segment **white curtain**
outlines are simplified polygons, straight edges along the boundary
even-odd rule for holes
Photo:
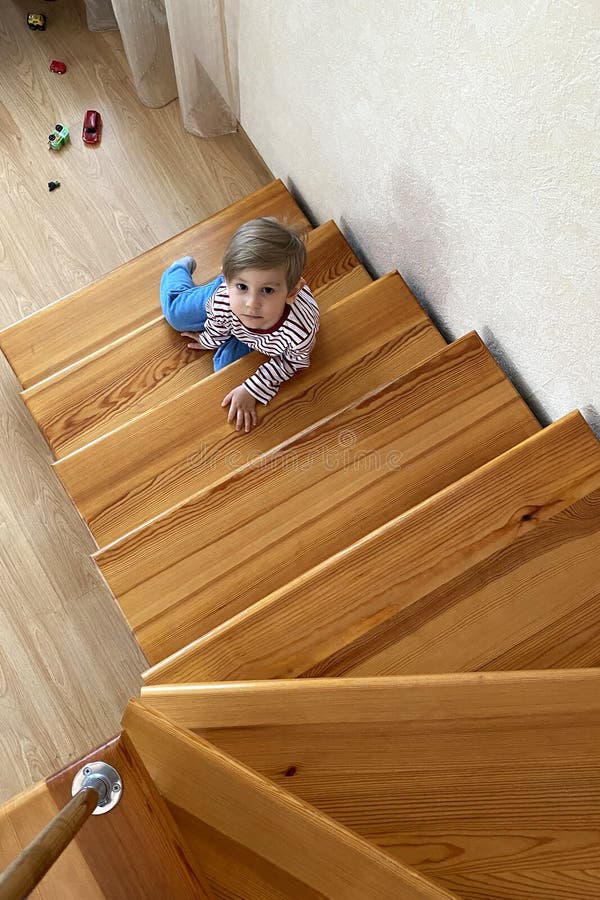
[[[185,129],[204,138],[235,131],[239,117],[238,42],[239,0],[111,0],[86,0],[88,26],[94,30],[118,26],[139,98],[144,104],[154,107],[163,106],[178,96]]]
[[[118,28],[114,15],[111,0],[85,0],[86,12],[88,28],[93,31],[100,31],[114,29]]]
[[[177,83],[184,124],[187,130],[202,136],[214,136],[236,130],[239,113],[238,51],[237,45],[239,10],[239,0],[165,0]]]

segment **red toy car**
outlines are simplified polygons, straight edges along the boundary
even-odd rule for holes
[[[83,127],[82,138],[85,143],[92,144],[99,143],[102,126],[102,121],[100,113],[95,110],[87,110],[84,120]]]
[[[59,74],[63,74],[67,71],[67,67],[65,63],[57,60],[52,60],[50,64],[49,68],[51,72]]]

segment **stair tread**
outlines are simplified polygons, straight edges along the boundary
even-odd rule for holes
[[[216,897],[226,900],[327,900],[324,894],[315,890],[237,842],[230,839],[173,804],[168,804],[171,813],[193,854],[201,861]]]
[[[42,880],[32,895],[44,900],[98,900],[130,900],[135,897],[162,900],[166,897],[188,898],[211,897],[186,861],[186,850],[177,826],[127,737],[120,736],[4,805],[0,813],[2,832],[0,867],[5,868],[70,800],[73,777],[87,762],[100,759],[115,767],[123,780],[122,800],[106,815],[91,817]]]
[[[535,618],[525,599],[543,573],[556,577],[552,559],[543,559],[547,543],[564,546],[563,554],[575,567],[574,579],[596,594],[598,559],[598,494],[580,511],[576,503],[600,488],[600,445],[579,413],[572,413],[412,509],[230,620],[146,674],[146,683],[344,674],[378,675],[493,667],[499,628],[505,640],[518,644],[521,638],[512,617],[502,617],[502,599],[508,596],[539,639]],[[493,585],[508,571],[511,575],[499,596],[493,594],[489,612],[480,619],[477,591]],[[560,596],[547,591],[547,578],[535,603],[551,618]],[[429,630],[435,630],[438,617],[444,617],[445,626],[428,658]],[[592,532],[584,549],[574,540],[580,527]],[[371,657],[388,654],[384,668],[373,667]],[[472,663],[484,645],[489,658]],[[528,558],[541,558],[534,575]],[[511,566],[505,565],[506,554],[513,553]]]
[[[368,894],[381,900],[419,900],[441,900],[455,896],[392,858],[373,844],[365,841],[316,809],[299,800],[205,741],[173,724],[137,701],[131,701],[125,713],[123,725],[164,798],[173,807],[178,807],[231,840],[235,841],[325,896],[342,900],[363,900]]]
[[[308,370],[295,376],[266,408],[259,411],[260,425],[249,434],[238,434],[228,423],[221,402],[224,395],[254,371],[259,355],[251,354],[88,446],[56,462],[55,469],[100,546],[113,541],[223,476],[256,458],[368,392],[413,367],[446,344],[399,276],[391,273],[324,313],[319,339]]]
[[[552,898],[595,897],[600,886],[600,853],[596,839],[600,793],[596,751],[600,737],[600,669],[578,671],[499,672],[377,678],[299,679],[293,681],[169,686],[143,690],[143,703],[164,715],[335,819],[465,898]]]
[[[24,391],[23,399],[56,456],[62,457],[121,425],[160,402],[213,373],[212,354],[189,350],[184,339],[166,323],[160,312],[157,281],[155,285],[155,320]],[[340,288],[348,294],[371,282],[370,278],[334,223],[329,222],[311,231],[307,238],[307,262],[305,276],[323,311],[339,299]],[[342,284],[335,286],[337,279],[344,279]]]
[[[407,631],[400,615],[389,620],[385,640],[376,628],[361,647],[355,646],[328,661],[326,668],[332,675],[350,670],[356,674],[399,674],[404,671],[425,672],[437,669],[441,657],[449,670],[585,667],[600,665],[600,491],[596,490],[564,509],[529,535],[475,565],[470,569],[425,595],[421,601],[420,621]],[[457,619],[465,619],[455,645],[450,643]],[[428,611],[437,607],[438,613],[432,618]]]
[[[261,465],[216,484],[94,556],[150,663],[155,663],[437,491],[539,430],[540,426],[475,333],[447,347],[410,372],[289,443],[282,452],[265,459]]]
[[[173,260],[185,255],[199,254],[196,276],[199,282],[207,281],[219,271],[224,250],[233,230],[248,220],[261,215],[272,215],[283,218],[291,225],[311,227],[281,181],[277,180],[205,220],[135,258],[93,283],[44,308],[0,332],[0,346],[24,389],[31,386],[156,318],[158,286],[162,272]],[[135,283],[135,293],[130,289]]]
[[[210,729],[279,727],[326,724],[393,723],[398,726],[416,722],[458,723],[462,718],[475,728],[480,723],[498,726],[503,722],[513,727],[538,721],[552,722],[561,717],[567,723],[576,717],[593,716],[600,720],[600,668],[576,669],[504,671],[392,676],[334,677],[151,685],[142,687],[141,698],[144,706],[154,710],[181,728],[205,732]]]

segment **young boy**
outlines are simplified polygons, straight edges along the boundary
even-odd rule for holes
[[[235,422],[236,430],[250,431],[257,423],[256,402],[265,404],[276,395],[280,385],[309,364],[319,325],[319,309],[302,276],[307,256],[304,244],[298,235],[272,218],[259,218],[243,224],[231,238],[224,255],[221,275],[208,284],[198,287],[191,278],[197,263],[191,256],[175,261],[163,274],[160,287],[161,306],[167,322],[192,340],[189,348],[216,350],[213,362],[215,372],[255,349],[269,357],[254,374],[227,394],[221,406],[229,406],[228,422]]]

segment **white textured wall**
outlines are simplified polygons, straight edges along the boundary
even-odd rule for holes
[[[334,218],[377,275],[397,267],[420,300],[452,338],[476,328],[539,413],[552,420],[579,406],[600,431],[599,182],[598,128],[599,124],[600,0],[257,0],[241,0],[239,36],[241,123],[273,172],[295,188],[318,222]]]

